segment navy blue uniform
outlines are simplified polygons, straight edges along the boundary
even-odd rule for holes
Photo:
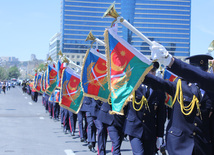
[[[200,107],[202,119],[200,118],[200,114],[198,113],[196,105],[195,105],[193,110],[190,115],[184,115],[181,111],[180,105],[176,99],[176,101],[172,109],[171,118],[167,127],[166,145],[169,155],[179,155],[183,154],[192,155],[190,154],[197,155],[197,154],[204,155],[210,155],[211,153],[210,133],[209,128],[209,110],[210,106],[205,94],[203,98],[200,97],[201,93],[199,89],[195,84],[191,84],[186,81],[182,80],[182,88],[184,104],[186,106],[188,106],[192,100],[194,94],[199,100],[201,99],[200,103]],[[176,91],[176,82],[178,81],[172,82],[166,81],[160,78],[154,76],[149,73],[145,78],[144,83],[154,89],[158,89],[166,92],[172,96],[174,96]]]
[[[71,135],[74,136],[75,134],[76,128],[77,114],[72,113],[74,112],[69,111],[69,124]]]
[[[112,109],[110,105],[106,102],[104,102],[101,107],[101,109],[98,116],[98,120],[100,120],[100,121],[108,126],[107,128],[109,133],[110,138],[112,143],[113,151],[112,153],[115,155],[120,155],[120,149],[124,136],[123,128],[125,120],[125,116],[117,115],[110,115],[109,112]]]
[[[106,149],[107,133],[107,125],[103,124],[98,118],[99,112],[103,102],[99,100],[94,100],[93,98],[91,107],[91,114],[94,118],[94,123],[97,129],[98,134],[97,135],[98,143],[97,141],[98,145],[98,155],[105,155],[106,153]]]
[[[174,58],[174,62],[170,69],[169,67],[168,70],[169,70],[179,76],[182,77],[188,81],[193,83],[197,83],[200,84],[200,88],[201,88],[207,91],[214,91],[214,74],[208,73],[194,66],[181,61],[181,60]]]
[[[143,96],[147,98],[148,102],[148,108],[144,101],[144,103],[143,107],[138,111],[134,110],[140,108],[141,104],[139,105],[135,104],[133,105],[132,101],[128,103],[127,117],[125,122],[124,131],[125,134],[129,135],[133,154],[138,155],[154,155],[156,151],[156,141],[157,137],[163,137],[164,133],[164,125],[166,118],[166,111],[164,103],[165,99],[165,95],[164,92],[156,91],[152,91],[152,89],[142,85],[135,91],[135,101],[140,102]]]

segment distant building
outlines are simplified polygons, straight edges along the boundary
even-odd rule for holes
[[[31,54],[31,61],[33,61],[37,60],[36,57],[36,55],[35,54]]]
[[[58,53],[60,50],[60,41],[61,33],[56,33],[50,40],[49,44],[49,48],[48,57],[50,56],[54,61],[57,61],[59,57],[58,54]]]
[[[15,61],[19,61],[18,58],[12,57],[0,57],[0,61],[3,61],[1,62],[6,61],[10,62]]]
[[[151,40],[159,43],[166,47],[167,50],[173,55],[179,58],[182,58],[190,55],[190,28],[191,6],[191,0],[120,0],[98,0],[94,1],[88,0],[62,0],[61,15],[61,48],[62,52],[67,54],[74,61],[80,62],[79,61],[78,57],[82,58],[88,48],[90,48],[90,42],[85,40],[90,30],[96,37],[104,41],[103,35],[105,28],[110,27],[113,20],[113,18],[102,18],[103,14],[111,4],[115,1],[115,8],[118,14],[120,15]],[[118,34],[124,38],[124,39],[141,52],[149,57],[151,53],[148,44],[121,24],[118,24]],[[105,50],[103,46],[99,46],[99,51],[103,54]]]

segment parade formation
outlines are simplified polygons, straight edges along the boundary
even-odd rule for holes
[[[80,141],[87,144],[89,150],[100,155],[106,155],[106,150],[107,136],[109,136],[112,144],[112,155],[121,155],[120,148],[124,139],[129,139],[133,155],[155,155],[159,150],[162,154],[177,155],[214,155],[214,116],[213,112],[214,102],[214,83],[213,64],[208,63],[214,58],[210,55],[206,54],[187,57],[190,63],[190,65],[174,57],[161,45],[155,41],[151,41],[134,27],[127,21],[118,15],[113,3],[105,13],[103,17],[110,16],[115,18],[110,28],[106,28],[104,35],[104,42],[94,37],[91,31],[85,41],[92,41],[91,48],[86,51],[83,65],[79,66],[74,63],[61,52],[59,54],[59,60],[55,63],[50,57],[47,61],[45,70],[36,70],[34,77],[31,81],[24,81],[22,85],[23,92],[32,95],[32,100],[36,102],[39,94],[42,94],[42,103],[49,114],[50,118],[60,122],[64,133],[75,137],[78,121],[79,135]],[[150,45],[151,59],[149,59],[122,38],[117,33],[117,28],[118,24],[122,24]],[[99,52],[99,46],[105,46],[105,55]]]

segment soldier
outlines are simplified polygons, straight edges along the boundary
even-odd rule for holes
[[[59,121],[59,114],[60,110],[59,101],[59,96],[60,90],[56,89],[55,90],[54,98],[53,107],[53,111],[54,119],[55,121]]]
[[[94,123],[97,129],[98,135],[97,133],[97,137],[98,141],[97,140],[98,146],[98,154],[101,155],[105,155],[106,153],[106,148],[107,132],[107,126],[104,125],[98,118],[99,112],[103,102],[102,101],[93,99],[92,101],[91,112],[91,116],[93,117]]]
[[[96,129],[93,119],[94,121],[93,115],[92,117],[91,112],[92,108],[91,110],[92,103],[94,99],[93,99],[90,97],[84,97],[83,103],[81,109],[82,112],[83,110],[86,114],[87,126],[87,133],[88,143],[88,147],[92,152],[96,152],[95,148],[96,140]]]
[[[69,124],[71,136],[75,136],[76,127],[77,115],[78,114],[75,114],[71,111],[69,111]]]
[[[160,145],[161,145],[163,141],[164,131],[164,124],[166,120],[166,109],[164,103],[165,99],[165,95],[164,92],[153,90],[150,88],[144,85],[140,85],[133,95],[132,101],[128,102],[127,117],[125,122],[124,131],[125,134],[129,135],[130,143],[131,143],[132,151],[134,155],[140,154],[149,155],[155,155],[156,151],[156,140],[157,142],[157,148],[160,149]],[[154,75],[156,74],[156,71],[160,65],[156,62],[153,68],[150,72]]]
[[[116,155],[120,155],[120,148],[124,137],[124,133],[123,130],[125,120],[125,116],[121,115],[116,115],[118,114],[113,115],[109,114],[109,111],[111,111],[111,105],[107,102],[103,102],[98,116],[98,120],[100,120],[104,125],[104,127],[107,126],[108,131],[112,144],[112,154]],[[124,110],[125,114],[126,113],[125,111],[127,110]]]
[[[182,154],[195,155],[199,154],[202,155],[212,155],[211,150],[212,150],[211,146],[210,131],[210,119],[209,117],[211,109],[211,104],[210,100],[209,93],[205,93],[201,91],[197,84],[193,83],[190,83],[184,79],[178,77],[174,82],[164,81],[163,79],[155,77],[150,74],[148,74],[145,78],[143,83],[150,86],[154,89],[158,89],[166,92],[172,96],[174,96],[174,103],[171,115],[171,118],[167,127],[166,143],[166,147],[169,154],[178,155]],[[202,57],[204,62],[208,61],[207,57]],[[189,59],[194,61],[196,57]],[[196,63],[197,66],[201,66],[200,63]],[[204,63],[203,67],[205,67],[207,63]]]
[[[169,67],[168,69],[175,74],[179,76],[184,78],[190,82],[200,84],[201,88],[208,91],[213,91],[214,93],[214,86],[213,88],[214,82],[214,74],[211,74],[204,71],[192,65],[188,65],[187,63],[180,61],[182,60],[177,59],[170,54],[168,52],[164,47],[156,42],[155,43],[154,41],[152,46],[150,46],[151,54],[153,60],[157,60],[159,63]]]

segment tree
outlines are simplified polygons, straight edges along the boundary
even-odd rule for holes
[[[17,78],[21,75],[19,69],[15,66],[11,67],[10,67],[8,71],[8,79],[15,78]]]
[[[0,80],[2,81],[7,79],[7,74],[6,70],[2,67],[0,67]]]

